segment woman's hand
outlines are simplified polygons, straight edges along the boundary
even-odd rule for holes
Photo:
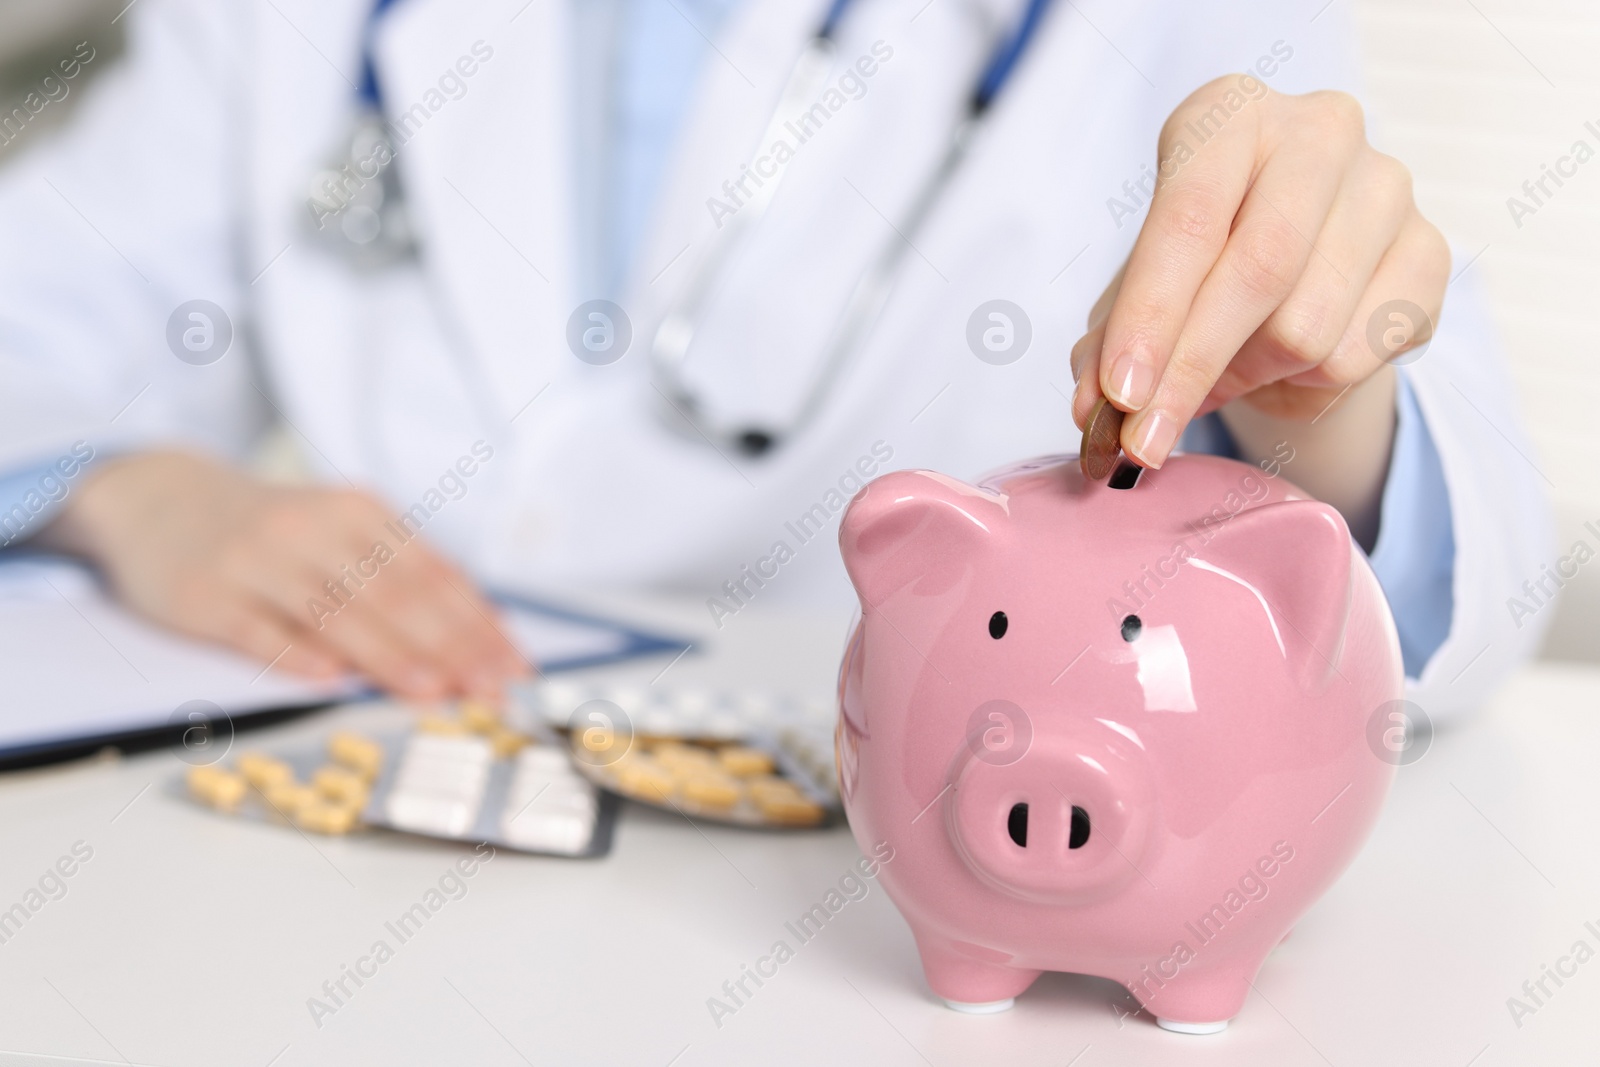
[[[1442,235],[1416,210],[1406,167],[1367,145],[1361,107],[1345,93],[1281,95],[1247,75],[1209,82],[1180,105],[1161,131],[1159,177],[1148,215],[1125,266],[1092,311],[1088,332],[1073,348],[1074,418],[1080,427],[1101,395],[1128,414],[1122,429],[1122,448],[1142,466],[1160,467],[1192,417],[1219,409],[1247,458],[1271,455],[1276,441],[1290,441],[1297,459],[1289,476],[1308,491],[1341,509],[1356,534],[1373,533],[1392,440],[1395,386],[1390,360],[1430,338],[1449,276],[1450,254]],[[1375,323],[1380,349],[1369,343],[1369,324]]]
[[[464,575],[416,538],[402,543],[387,523],[394,519],[372,496],[349,490],[271,486],[196,455],[174,453],[146,453],[108,461],[82,485],[39,539],[44,546],[85,555],[103,569],[118,597],[142,614],[181,631],[225,644],[291,672],[322,678],[353,669],[388,691],[423,699],[462,693],[494,698],[511,677],[527,673],[528,666],[497,629],[495,610]]]

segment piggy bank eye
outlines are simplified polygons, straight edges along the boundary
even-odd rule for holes
[[[1008,627],[1008,619],[1004,612],[997,611],[990,618],[988,624],[988,630],[991,637],[997,640],[1004,636]]]
[[[1135,640],[1141,635],[1143,623],[1137,615],[1129,615],[1122,620],[1120,630],[1122,638],[1129,643]]]

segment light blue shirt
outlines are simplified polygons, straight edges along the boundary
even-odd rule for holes
[[[618,296],[654,206],[662,177],[701,68],[713,51],[710,44],[740,0],[568,0],[573,32],[575,245],[579,250],[579,272],[588,296]],[[1415,678],[1447,635],[1453,612],[1454,540],[1448,494],[1437,450],[1404,372],[1400,373],[1397,426],[1382,503],[1379,536],[1369,559],[1395,615],[1407,675]],[[39,512],[28,512],[23,530],[8,530],[4,518],[19,504],[36,502],[47,464],[0,477],[0,545],[26,539],[46,524],[61,502],[46,499]],[[1182,442],[1185,449],[1237,457],[1234,443],[1215,414],[1192,423]]]
[[[654,209],[654,202],[703,63],[714,54],[711,44],[740,0],[568,0],[573,32],[574,158],[579,272],[586,297],[619,298],[629,268]]]
[[[71,447],[64,447],[61,457],[41,460],[37,465],[26,465],[8,474],[0,475],[0,549],[24,542],[48,525],[67,498],[81,482],[90,466],[100,458],[90,448],[87,460],[80,449],[85,443],[80,441]]]

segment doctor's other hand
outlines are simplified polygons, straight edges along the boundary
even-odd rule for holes
[[[109,461],[78,490],[39,539],[43,546],[82,555],[102,568],[118,598],[146,616],[188,634],[219,642],[293,673],[321,678],[352,670],[396,695],[425,699],[461,694],[495,698],[509,679],[528,673],[529,666],[497,630],[495,610],[465,575],[417,539],[401,545],[383,525],[393,517],[371,496],[351,490],[271,485],[194,454],[152,451]]]
[[[1245,456],[1284,438],[1295,444],[1295,479],[1309,492],[1358,515],[1382,490],[1393,432],[1395,383],[1390,360],[1430,338],[1449,278],[1450,250],[1438,230],[1417,212],[1407,167],[1368,146],[1360,105],[1343,92],[1279,95],[1251,76],[1232,75],[1211,82],[1186,99],[1166,122],[1159,137],[1157,176],[1148,214],[1125,266],[1090,314],[1089,331],[1072,351],[1074,420],[1081,426],[1102,394],[1125,413],[1122,448],[1142,466],[1160,467],[1192,417],[1219,409]],[[1405,335],[1395,338],[1384,306],[1392,301],[1406,301]],[[1368,325],[1376,315],[1386,323],[1383,352],[1368,343]]]

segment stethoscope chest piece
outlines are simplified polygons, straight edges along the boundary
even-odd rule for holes
[[[414,257],[417,246],[405,205],[393,145],[380,111],[365,107],[344,142],[330,157],[327,165],[313,174],[307,202],[310,230],[318,244],[361,270],[377,270]]]

